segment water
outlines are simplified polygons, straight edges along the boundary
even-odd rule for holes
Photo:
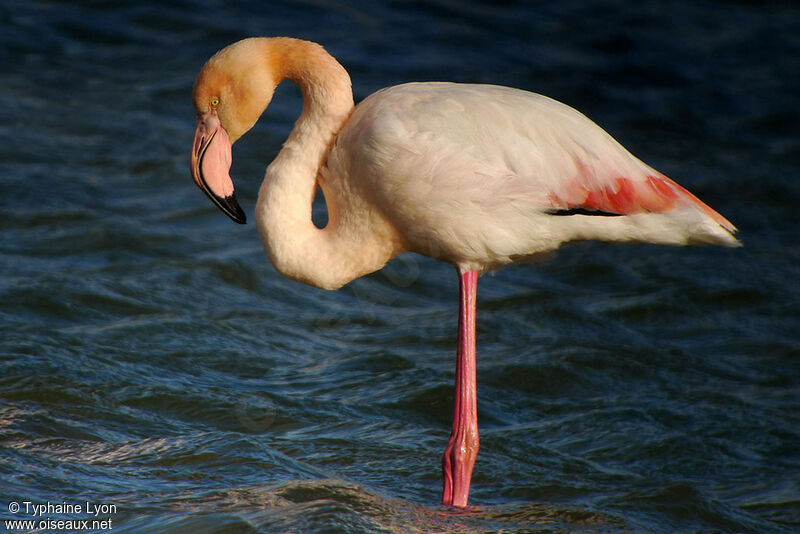
[[[81,519],[87,513],[9,511],[9,503],[109,505],[95,519],[112,521],[113,532],[800,532],[800,238],[796,227],[800,190],[800,12],[792,3],[656,2],[465,3],[459,2],[213,2],[35,2],[6,0],[0,8],[0,230],[0,519]],[[479,406],[482,442],[470,501],[478,507],[462,513],[440,508],[439,458],[450,432],[458,283],[451,267],[411,254],[337,292],[324,292],[284,280],[266,261],[253,225],[234,226],[190,181],[187,164],[195,120],[189,96],[195,74],[208,56],[233,40],[252,35],[291,35],[322,42],[351,72],[357,101],[380,87],[406,81],[443,79],[511,85],[550,95],[584,111],[638,155],[691,189],[739,226],[744,249],[587,245],[567,246],[545,262],[508,268],[480,280],[478,330]],[[262,170],[279,149],[301,107],[297,89],[283,85],[259,126],[234,147],[234,171],[241,203],[251,217]]]

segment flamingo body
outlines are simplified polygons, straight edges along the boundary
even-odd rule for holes
[[[678,185],[631,155],[602,129],[571,107],[540,95],[501,86],[442,83],[412,83],[380,90],[360,103],[337,136],[322,174],[322,186],[346,201],[355,194],[389,222],[409,250],[444,260],[467,270],[487,271],[558,247],[563,243],[581,238],[609,241],[640,241],[667,244],[709,243],[733,244],[732,225]],[[557,215],[579,207],[586,214],[567,217]],[[621,215],[617,217],[592,217],[591,212]]]
[[[360,276],[379,269],[392,257],[410,250],[454,264],[459,273],[460,305],[455,407],[451,437],[442,460],[444,479],[443,504],[466,506],[478,444],[475,366],[475,305],[478,274],[549,251],[571,240],[594,240],[682,245],[707,243],[736,246],[735,226],[685,189],[630,154],[598,126],[576,110],[544,96],[501,86],[442,83],[411,83],[383,89],[354,107],[349,77],[340,64],[315,43],[288,38],[255,38],[237,42],[212,56],[198,75],[193,94],[198,117],[191,163],[193,179],[218,206],[239,223],[246,217],[236,201],[230,171],[232,143],[253,126],[271,99],[275,86],[287,77],[301,86],[304,110],[281,151],[267,169],[256,207],[256,224],[268,256],[276,269],[288,277],[324,289],[335,289]],[[329,222],[322,230],[311,222],[311,206],[318,185],[322,188],[328,208]]]

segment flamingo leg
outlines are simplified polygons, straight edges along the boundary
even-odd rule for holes
[[[478,277],[477,270],[460,273],[459,333],[456,370],[453,426],[449,441],[442,458],[443,480],[444,479],[442,505],[463,507],[467,506],[472,473],[479,447],[477,411],[475,331],[477,281]]]

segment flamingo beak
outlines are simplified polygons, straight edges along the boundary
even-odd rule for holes
[[[246,218],[234,195],[234,185],[229,173],[232,160],[232,143],[227,132],[221,124],[215,109],[208,112],[198,117],[191,157],[191,171],[194,181],[221,210],[237,223],[245,224]]]

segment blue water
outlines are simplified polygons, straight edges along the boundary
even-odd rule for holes
[[[800,133],[800,11],[795,4],[721,1],[389,2],[286,1],[64,2],[5,0],[0,11],[0,520],[21,519],[78,520],[87,513],[52,509],[36,517],[24,504],[110,505],[94,519],[109,520],[114,533],[333,532],[800,532]],[[564,248],[542,263],[514,266],[481,279],[478,303],[478,377],[481,442],[469,512],[440,508],[439,458],[450,432],[458,283],[452,267],[410,254],[336,292],[325,292],[284,280],[267,262],[253,225],[235,226],[192,184],[187,166],[195,119],[189,94],[197,71],[215,50],[250,35],[289,35],[319,41],[350,70],[357,100],[384,86],[417,79],[499,83],[547,94],[584,111],[638,156],[695,192],[739,226],[744,248],[668,248],[587,243]],[[239,200],[251,219],[259,181],[300,111],[300,96],[294,87],[282,86],[259,125],[233,148]],[[65,531],[47,523],[40,532]]]

